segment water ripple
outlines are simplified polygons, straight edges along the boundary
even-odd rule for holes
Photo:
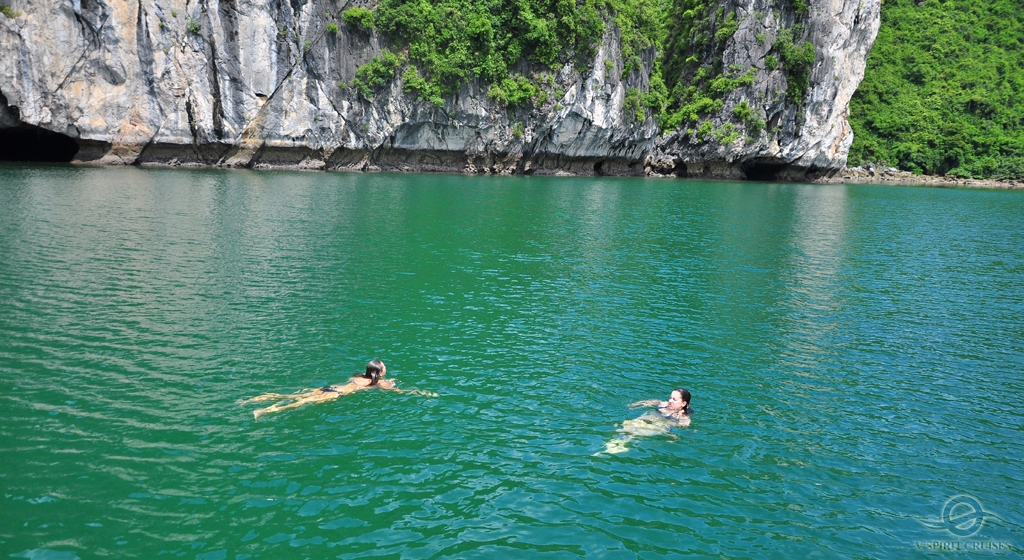
[[[819,555],[857,558],[916,555],[915,542],[946,538],[923,527],[954,493],[971,493],[1003,521],[984,525],[984,539],[1015,543],[1023,523],[1019,400],[1024,396],[1024,249],[1017,236],[1024,198],[1008,193],[870,187],[704,183],[669,181],[272,173],[14,166],[0,169],[0,380],[4,550],[20,554],[118,555],[226,558],[238,555],[436,558],[493,556],[570,558],[787,557]],[[439,398],[370,392],[253,421],[244,397],[342,381],[372,357],[382,357],[402,387],[437,391]],[[626,406],[681,385],[692,389],[697,412],[690,429],[632,440],[626,454],[594,456],[625,421],[641,413]]]

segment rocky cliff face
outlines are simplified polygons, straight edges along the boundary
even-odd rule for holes
[[[720,178],[767,177],[798,180],[826,178],[843,168],[854,135],[847,120],[849,101],[863,77],[867,56],[879,28],[880,2],[865,0],[818,0],[782,2],[775,0],[727,0],[717,3],[718,10],[713,17],[683,27],[690,35],[689,46],[674,53],[675,58],[695,57],[698,63],[672,65],[673,57],[667,58],[667,68],[681,67],[683,84],[698,82],[703,68],[709,70],[705,83],[715,90],[715,76],[752,77],[750,85],[740,85],[726,92],[727,86],[718,88],[721,103],[700,121],[711,132],[701,135],[697,125],[681,127],[658,139],[649,161],[655,170],[673,170],[678,174]],[[691,41],[702,34],[727,38],[717,41]]]
[[[698,54],[757,75],[752,84],[725,93],[721,107],[702,117],[718,128],[735,119],[735,106],[745,101],[767,124],[760,133],[700,139],[685,126],[663,135],[650,115],[639,123],[622,105],[629,89],[646,90],[656,53],[644,52],[642,70],[624,79],[617,30],[610,24],[588,70],[580,71],[569,63],[554,74],[546,100],[509,108],[488,97],[485,83],[469,83],[440,107],[403,91],[401,72],[369,100],[349,86],[358,68],[385,49],[384,37],[339,20],[340,11],[358,5],[336,0],[11,0],[18,17],[0,17],[0,136],[25,133],[43,144],[56,138],[77,143],[76,161],[115,164],[164,164],[376,170],[434,170],[500,173],[641,174],[645,173],[733,177],[766,171],[788,178],[817,178],[843,168],[852,136],[846,117],[848,101],[863,74],[865,59],[878,27],[879,0],[822,0],[813,2],[797,37],[816,45],[809,86],[802,100],[788,100],[785,69],[769,69],[765,62],[776,35],[800,14],[772,7],[772,0],[723,0],[714,5],[737,15],[738,27],[729,39]],[[523,62],[521,74],[533,70]]]

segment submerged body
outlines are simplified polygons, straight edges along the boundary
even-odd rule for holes
[[[339,397],[376,386],[385,389],[395,389],[393,381],[387,380],[372,386],[365,382],[363,377],[351,377],[347,383],[340,385],[330,385],[319,388],[306,390],[290,394],[269,393],[244,401],[243,404],[273,400],[282,401],[272,405],[258,409],[253,412],[255,420],[265,414],[302,406],[306,404],[323,402],[333,400]]]
[[[651,436],[671,433],[672,428],[681,426],[681,424],[657,412],[649,411],[637,418],[624,421],[622,427],[616,432],[637,436]]]
[[[281,402],[253,411],[256,420],[265,414],[298,407],[308,404],[329,401],[362,390],[374,388],[432,396],[437,396],[436,393],[417,391],[403,391],[397,388],[393,380],[382,379],[386,374],[386,366],[379,360],[373,360],[367,366],[366,374],[351,377],[346,383],[339,385],[328,385],[318,388],[305,390],[290,394],[269,393],[243,401],[242,404],[272,400],[277,400]]]

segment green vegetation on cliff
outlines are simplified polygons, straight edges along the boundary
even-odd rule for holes
[[[712,125],[707,121],[696,127],[701,120],[722,110],[725,95],[738,88],[752,85],[758,72],[756,67],[744,68],[737,65],[724,67],[721,54],[725,48],[725,44],[739,28],[740,20],[736,12],[727,13],[712,0],[674,0],[667,18],[670,23],[661,58],[667,92],[665,111],[660,120],[662,130],[666,132],[685,127],[685,133],[703,141],[710,136],[727,144],[738,136],[729,122],[713,135],[708,132]],[[815,53],[812,43],[799,39],[807,31],[805,22],[809,6],[800,0],[778,2],[776,17],[784,10],[794,15],[795,25],[778,33],[765,60],[765,68],[771,72],[778,67],[780,59],[787,79],[787,95],[792,102],[800,104],[809,85],[809,76]],[[751,107],[744,102],[733,111],[733,115],[746,129],[751,140],[765,130],[765,123],[754,115]],[[767,39],[762,33],[756,39],[763,42]]]
[[[366,9],[356,8],[345,12],[346,22],[379,29],[395,49],[408,53],[410,67],[402,74],[406,90],[440,105],[444,96],[453,93],[470,80],[480,78],[493,88],[491,97],[510,105],[519,105],[531,98],[539,101],[547,96],[539,84],[526,84],[526,77],[514,75],[521,60],[553,71],[572,58],[581,66],[589,64],[606,30],[606,21],[615,25],[621,37],[624,76],[641,71],[643,51],[656,48],[661,44],[665,18],[665,0],[381,0],[371,20]],[[370,65],[381,68],[383,61],[374,60]],[[368,97],[371,89],[359,88]]]
[[[369,11],[359,7],[344,12],[345,22],[381,30],[395,53],[407,53],[408,65],[402,74],[405,90],[438,105],[467,82],[479,78],[490,87],[489,95],[507,106],[542,103],[553,93],[550,75],[544,69],[555,70],[572,59],[582,68],[592,63],[594,53],[609,25],[620,38],[622,64],[617,71],[624,80],[643,70],[645,62],[654,65],[645,90],[629,88],[625,101],[627,111],[640,123],[652,115],[665,131],[692,124],[695,129],[702,119],[722,109],[724,95],[735,89],[753,84],[757,68],[723,67],[721,52],[741,24],[739,12],[727,12],[712,0],[380,0],[371,20]],[[800,24],[795,30],[785,30],[772,45],[788,77],[790,98],[799,103],[807,87],[809,70],[814,54],[813,46],[797,39],[806,28]],[[383,54],[361,68],[353,84],[366,98],[401,69]],[[797,21],[807,14],[807,5],[799,0],[782,0],[779,7],[797,15]],[[742,111],[737,117],[754,135],[764,129],[764,123]],[[606,77],[614,70],[614,61],[606,58]],[[530,72],[530,78],[516,73]]]
[[[604,30],[596,0],[439,0],[382,0],[377,7],[375,24],[394,44],[408,48],[408,58],[418,66],[416,89],[422,98],[438,100],[441,95],[452,93],[471,79],[479,77],[489,83],[498,84],[509,78],[516,63],[523,59],[549,67],[554,66],[570,52],[591,56]]]
[[[361,7],[356,7],[345,10],[342,14],[342,19],[347,23],[363,29],[372,29],[374,26],[374,12],[368,9]]]
[[[766,16],[725,11],[715,0],[381,0],[374,11],[354,7],[343,14],[345,23],[382,32],[392,48],[359,69],[352,85],[367,98],[401,72],[405,90],[438,105],[470,80],[480,79],[490,87],[489,96],[509,107],[543,103],[557,92],[550,73],[569,61],[581,68],[589,64],[609,26],[622,40],[621,78],[628,78],[654,62],[647,88],[629,87],[624,102],[626,113],[639,122],[654,116],[664,132],[679,129],[700,141],[736,139],[734,126],[714,130],[708,119],[723,110],[723,98],[734,89],[751,85],[760,69],[722,65],[722,52],[744,18]],[[856,133],[849,164],[882,163],[917,172],[975,177],[1024,177],[1024,10],[1018,0],[887,0],[882,7],[882,27],[868,61],[865,79],[851,102],[851,123]],[[762,70],[785,72],[788,101],[800,104],[807,90],[815,53],[813,45],[805,40],[810,3],[805,0],[777,0],[773,17],[792,22],[774,37]],[[752,141],[768,127],[746,103],[733,109],[731,116]],[[615,69],[612,60],[606,60],[605,76]],[[755,38],[763,44],[770,37],[760,32]]]
[[[352,81],[352,86],[362,93],[366,97],[371,97],[373,89],[382,87],[392,80],[397,70],[404,62],[402,57],[385,49],[382,53],[366,64],[358,68],[355,77]]]
[[[1024,178],[1024,6],[1016,0],[888,0],[883,4],[881,29],[868,60],[865,78],[851,103],[851,119],[855,134],[848,164],[885,163],[913,172],[971,177]]]

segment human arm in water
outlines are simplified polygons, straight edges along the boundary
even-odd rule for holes
[[[667,406],[667,402],[656,399],[649,399],[635,402],[627,406],[631,409],[642,407],[662,407]]]
[[[379,387],[386,390],[391,390],[400,393],[433,397],[438,397],[439,393],[420,390],[413,390],[399,389],[393,380],[381,380],[378,384]]]
[[[679,388],[671,390],[669,401],[662,401],[654,399],[638,401],[629,405],[630,409],[642,406],[652,406],[657,407],[662,414],[667,417],[675,417],[688,416],[691,412],[689,406],[691,395],[687,389]]]

